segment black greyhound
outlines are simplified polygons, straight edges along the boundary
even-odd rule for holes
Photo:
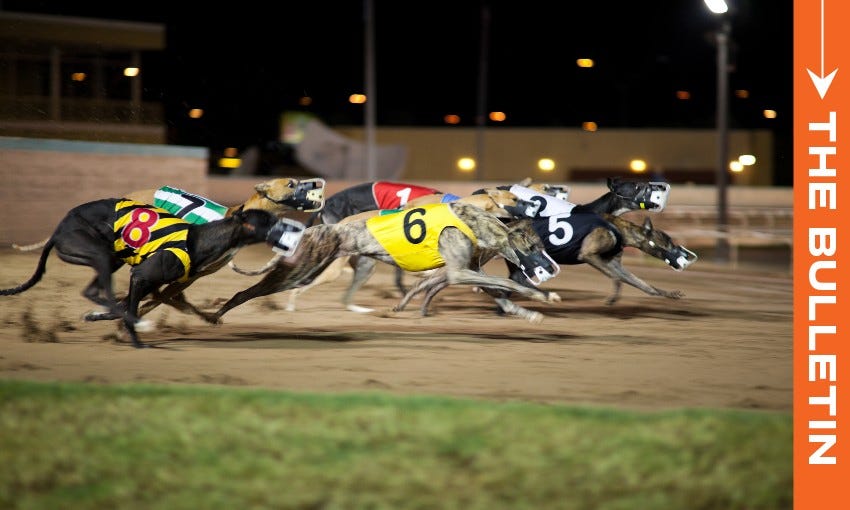
[[[290,220],[279,220],[271,213],[260,210],[238,211],[228,218],[203,224],[194,225],[155,207],[125,199],[103,199],[86,203],[71,209],[57,227],[43,249],[35,272],[29,280],[13,288],[0,290],[0,295],[14,295],[25,291],[39,282],[44,274],[49,253],[54,247],[59,258],[68,263],[92,267],[97,274],[83,292],[83,296],[109,310],[103,313],[89,314],[87,320],[121,319],[135,347],[146,347],[139,339],[136,331],[139,301],[160,287],[178,281],[186,281],[233,250],[243,246],[266,241],[285,253],[295,249],[304,225]],[[112,274],[126,263],[132,265],[128,296],[122,304],[117,301],[112,286]]]

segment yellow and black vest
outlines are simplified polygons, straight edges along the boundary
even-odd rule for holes
[[[392,214],[375,216],[365,222],[369,231],[402,269],[415,272],[442,267],[445,263],[438,250],[438,240],[443,228],[456,227],[474,243],[478,240],[471,229],[457,217],[448,204],[430,204],[403,210]]]
[[[138,202],[127,200],[123,200],[116,203],[116,219],[114,225],[114,249],[117,256],[129,265],[137,265],[159,250],[168,250],[175,254],[181,261],[185,269],[184,274],[179,281],[186,281],[189,275],[190,265],[187,243],[189,223],[173,215],[162,209]]]

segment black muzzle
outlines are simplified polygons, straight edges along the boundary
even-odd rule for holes
[[[324,198],[325,180],[321,178],[314,178],[299,181],[292,196],[282,201],[282,203],[300,211],[309,212],[321,210],[324,204]]]
[[[531,201],[520,199],[518,199],[516,206],[503,206],[503,209],[516,218],[524,218],[522,217],[532,218],[536,217],[542,203],[535,201]]]
[[[547,280],[552,278],[558,274],[560,270],[560,266],[556,263],[552,259],[544,249],[540,251],[528,254],[523,254],[517,251],[516,252],[520,262],[519,267],[522,272],[531,283],[536,286]]]
[[[633,200],[642,210],[647,210],[655,212],[661,212],[665,207],[668,199],[670,188],[670,184],[663,182],[648,182],[646,186],[638,193],[633,197],[622,197]]]

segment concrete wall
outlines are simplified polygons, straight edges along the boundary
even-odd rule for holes
[[[50,234],[69,209],[79,204],[99,198],[118,197],[138,189],[154,188],[167,184],[205,195],[207,191],[207,149],[156,145],[106,143],[0,137],[0,241],[0,246],[16,243],[23,244],[39,241]]]

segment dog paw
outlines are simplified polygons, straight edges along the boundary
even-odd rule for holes
[[[82,320],[88,322],[104,320],[111,320],[117,318],[112,313],[105,309],[97,310],[90,311],[86,313],[82,316]]]
[[[374,311],[374,309],[363,307],[356,305],[353,304],[346,306],[346,309],[353,312],[358,313],[369,313]]]
[[[533,324],[538,324],[542,323],[544,317],[541,313],[534,311],[530,311],[525,317],[527,321]]]
[[[678,290],[674,290],[672,291],[668,291],[664,293],[665,297],[672,299],[679,299],[683,297],[685,295],[683,291]]]
[[[552,292],[548,292],[546,296],[546,302],[551,303],[561,302],[561,298],[558,293]]]
[[[155,326],[153,322],[149,320],[141,319],[134,324],[134,329],[138,332],[150,332],[155,330]]]

